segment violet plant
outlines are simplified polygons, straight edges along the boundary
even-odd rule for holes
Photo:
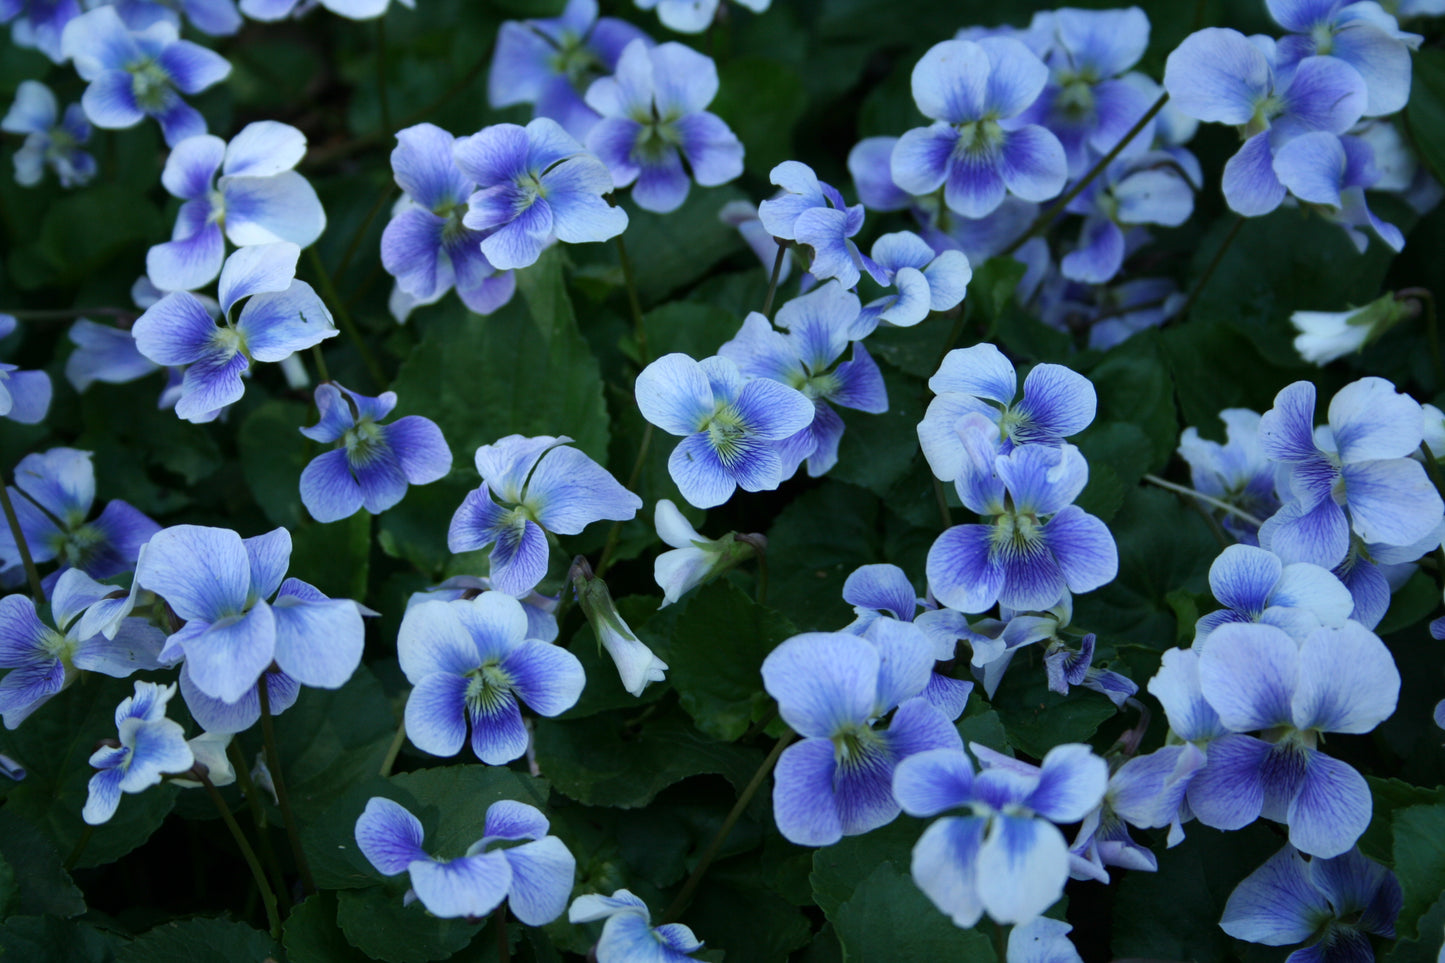
[[[796,963],[837,959],[1018,963],[1254,957],[1258,943],[1294,960],[1433,959],[1440,955],[1445,703],[1445,418],[1435,285],[1445,152],[1430,123],[1445,110],[1444,3],[1281,0],[1200,8],[1193,27],[1157,0],[1117,9],[960,7],[948,24],[919,0],[814,5],[676,0],[478,4],[449,0],[0,0],[14,50],[2,57],[0,194],[0,957],[310,961],[314,959]]]

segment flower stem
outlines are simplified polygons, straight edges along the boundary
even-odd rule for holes
[[[261,709],[261,721],[265,754],[287,833],[304,891],[308,895],[316,891],[314,880],[304,853],[296,820],[292,811],[288,793],[280,764],[269,700],[268,686],[264,677],[256,685]]]
[[[231,833],[249,868],[264,905],[272,938],[277,940],[281,938],[281,922],[278,912],[276,895],[267,881],[257,856],[241,830],[229,808],[206,773],[198,772],[196,774],[213,801],[222,819]]]
[[[783,751],[797,736],[792,730],[786,730],[760,765],[734,805],[681,889],[663,915],[661,923],[673,922],[686,906],[702,878],[746,808],[776,764]]]
[[[389,134],[393,132],[386,76],[386,46],[385,16],[376,18],[376,73],[379,103],[383,131]]]
[[[0,475],[0,506],[3,510],[8,526],[16,545],[36,606],[45,603],[45,595],[38,572],[29,547],[19,523],[7,486],[2,475]]]
[[[770,321],[772,317],[772,310],[776,292],[780,282],[781,270],[787,256],[789,241],[775,238],[778,248],[770,278],[769,287],[765,299],[762,312]]]
[[[1238,235],[1247,218],[1240,215],[1215,254],[1213,258],[1191,291],[1185,303],[1174,316],[1181,319],[1187,316],[1191,309],[1221,263],[1226,253]]]
[[[1187,487],[1170,482],[1153,474],[1144,474],[1143,480],[1170,491],[1196,499],[1237,517],[1257,528],[1263,524],[1262,520],[1253,515],[1226,502]]]
[[[382,368],[366,343],[339,294],[314,245],[306,249],[308,258],[321,286],[324,297],[329,304],[340,328],[356,348],[366,369],[378,389],[384,389],[388,383]]]
[[[645,367],[650,362],[650,357],[644,320],[637,291],[634,272],[623,237],[620,233],[616,238],[616,243],[633,321],[640,363]]]
[[[1162,93],[1145,113],[1114,146],[1067,191],[1034,220],[1028,229],[1001,252],[1001,257],[1011,255],[1029,239],[1047,229],[1056,217],[1095,179],[1106,170],[1109,165],[1163,108],[1169,97],[1168,91]]]
[[[399,722],[392,741],[389,746],[380,768],[379,775],[383,778],[388,778],[391,774],[393,767],[406,738],[405,716]]]
[[[68,872],[74,868],[87,846],[94,832],[94,826],[86,824],[79,838],[64,862],[62,867]]]
[[[507,905],[505,901],[493,912],[493,920],[497,933],[497,952],[499,963],[510,963],[510,947],[507,932]]]
[[[630,491],[636,488],[647,456],[654,430],[654,426],[649,421],[645,426],[641,443],[625,487]],[[610,566],[614,552],[620,539],[620,534],[623,522],[615,521],[610,530],[596,569],[596,576],[601,577]]]
[[[1432,358],[1437,390],[1445,386],[1445,363],[1442,358],[1439,334],[1436,302],[1432,292],[1424,287],[1410,287],[1396,292],[1396,300],[1412,299],[1420,303],[1424,309],[1427,336]]]
[[[140,312],[136,309],[130,309],[110,307],[92,307],[88,308],[21,310],[0,309],[0,314],[8,314],[20,322],[62,322],[93,315],[111,317],[119,319],[135,319]]]
[[[945,530],[953,526],[950,508],[947,501],[947,494],[942,481],[933,475],[932,482],[936,501]]]
[[[270,877],[282,911],[289,911],[289,898],[284,875],[267,830],[267,823],[264,810],[239,743],[234,739],[227,745],[227,753],[235,773],[237,783],[245,799],[258,835],[261,856]]]
[[[325,361],[320,344],[312,345],[312,356],[317,369],[317,374],[319,382],[329,382],[331,379],[329,373],[328,367]]]

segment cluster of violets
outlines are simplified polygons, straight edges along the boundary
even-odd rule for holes
[[[970,515],[937,535],[921,574],[870,563],[847,578],[850,625],[792,636],[765,658],[760,681],[797,739],[779,755],[772,791],[777,829],[794,844],[823,847],[910,815],[931,820],[912,850],[912,879],[955,924],[1010,923],[1008,959],[1078,960],[1063,923],[1044,917],[1070,878],[1108,882],[1111,866],[1151,872],[1157,859],[1130,831],[1164,829],[1175,846],[1191,821],[1230,831],[1263,819],[1279,824],[1289,843],[1234,890],[1220,924],[1231,935],[1325,959],[1365,958],[1371,934],[1390,937],[1402,897],[1394,877],[1355,848],[1372,815],[1364,777],[1322,748],[1325,733],[1367,734],[1394,712],[1401,678],[1376,628],[1397,589],[1445,536],[1445,508],[1424,464],[1445,450],[1445,414],[1369,377],[1340,389],[1317,428],[1314,385],[1290,384],[1267,413],[1225,410],[1223,444],[1187,428],[1177,449],[1230,544],[1209,570],[1217,610],[1200,617],[1191,647],[1170,649],[1147,687],[1169,719],[1164,747],[1057,745],[1035,765],[961,738],[955,726],[976,686],[954,674],[963,659],[989,699],[1017,653],[1035,644],[1051,691],[1083,687],[1137,707],[1139,684],[1095,661],[1096,636],[1070,627],[1074,598],[1114,579],[1119,556],[1108,526],[1076,505],[1090,471],[1073,438],[1095,420],[1094,386],[1064,365],[1037,364],[1022,377],[1000,349],[984,342],[943,356],[917,436],[931,471]],[[634,385],[641,416],[677,441],[667,467],[684,501],[701,510],[834,468],[845,427],[838,408],[876,415],[890,409],[882,373],[863,343],[881,328],[908,327],[960,311],[975,263],[1010,254],[1026,266],[1017,299],[1030,313],[1102,350],[1174,315],[1185,302],[1169,280],[1126,275],[1126,265],[1158,229],[1183,225],[1206,178],[1187,146],[1199,122],[1234,125],[1243,142],[1222,173],[1225,202],[1246,218],[1298,203],[1342,227],[1362,252],[1373,237],[1399,251],[1404,235],[1371,213],[1365,191],[1396,193],[1421,212],[1442,196],[1389,121],[1409,99],[1411,35],[1376,3],[1266,0],[1280,38],[1208,28],[1171,52],[1161,83],[1135,69],[1150,40],[1140,9],[1045,11],[1024,28],[967,29],[929,49],[912,70],[912,96],[928,125],[858,143],[847,158],[858,204],[796,160],[773,168],[774,196],[723,210],[778,279],[801,272],[800,293],[769,313],[751,312],[713,357],[669,354],[645,364]],[[167,372],[161,403],[189,422],[214,422],[241,398],[255,362],[278,362],[294,380],[298,354],[339,333],[322,298],[296,275],[300,254],[326,230],[326,212],[301,173],[306,136],[286,124],[260,120],[223,141],[185,101],[228,76],[227,61],[179,35],[182,22],[213,36],[310,11],[295,0],[0,1],[15,42],[72,65],[89,87],[64,111],[43,83],[24,82],[2,128],[26,138],[14,157],[17,181],[35,185],[48,167],[67,188],[96,176],[90,129],[126,129],[154,116],[170,149],[161,183],[182,204],[171,237],[149,250],[132,329],[78,321],[66,373],[76,389]],[[225,784],[229,737],[295,704],[302,686],[339,689],[361,662],[368,608],[288,576],[291,535],[157,523],[119,499],[93,513],[97,484],[89,452],[59,447],[21,460],[8,493],[31,561],[47,564],[48,607],[21,593],[0,600],[0,717],[13,730],[86,671],[149,675],[115,711],[116,735],[95,751],[85,821],[103,823],[129,794],[162,782]],[[398,322],[452,290],[476,314],[498,310],[548,246],[619,239],[629,222],[615,195],[658,214],[743,173],[743,144],[709,108],[720,86],[712,59],[572,0],[558,18],[503,24],[487,89],[493,107],[532,104],[535,119],[458,136],[425,122],[399,131],[390,164],[401,194],[380,242]],[[419,751],[504,766],[528,754],[529,714],[552,718],[575,706],[587,682],[581,661],[558,643],[557,609],[569,587],[632,696],[666,677],[667,666],[632,632],[585,561],[556,578],[554,538],[633,519],[645,503],[567,437],[507,435],[474,451],[479,484],[456,509],[446,536],[451,553],[490,550],[487,575],[460,575],[409,599],[395,645],[408,684],[404,732]],[[438,917],[482,918],[504,903],[523,924],[596,923],[600,963],[689,959],[703,944],[682,924],[653,925],[647,904],[626,889],[571,898],[577,861],[537,808],[505,800],[487,810],[484,834],[462,854],[428,851],[422,822],[395,799],[373,797],[354,825],[358,848],[382,876],[409,875],[408,897]],[[325,447],[299,477],[300,500],[318,523],[384,511],[453,470],[453,453],[434,422],[328,380],[314,388],[317,423],[297,430]],[[760,551],[760,535],[702,536],[671,501],[657,501],[655,578],[666,606]],[[1296,319],[1302,356],[1324,364],[1420,310],[1394,294],[1361,311]],[[31,425],[46,418],[49,376],[0,363],[0,416]],[[698,33],[730,12],[717,0],[636,0],[676,33]],[[918,230],[882,234],[865,254],[855,241],[869,212],[908,211]],[[381,16],[389,0],[321,0],[321,7],[353,20]],[[0,578],[19,585],[23,555],[10,528],[0,530]],[[190,740],[164,709],[177,690],[203,733]],[[1063,221],[1052,247],[1036,227]]]

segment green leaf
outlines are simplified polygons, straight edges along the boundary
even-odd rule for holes
[[[725,950],[727,960],[745,960],[751,963],[785,963],[792,952],[806,944],[811,936],[811,925],[801,910],[779,899],[776,893],[758,884],[757,873],[742,873],[734,864],[726,868],[719,866],[710,871],[696,898],[683,915],[683,919],[697,934],[709,934],[706,938],[708,948]],[[745,920],[748,925],[737,925]]]
[[[1408,131],[1423,160],[1437,180],[1445,180],[1445,51],[1433,48],[1424,48],[1415,52],[1410,98],[1404,114]]]
[[[254,499],[273,523],[294,530],[311,521],[301,502],[299,487],[300,475],[311,459],[321,452],[315,444],[300,434],[299,429],[310,424],[311,418],[306,406],[296,402],[272,400],[258,407],[245,418],[238,434],[242,469]]]
[[[1111,521],[1122,506],[1128,492],[1138,484],[1140,479],[1151,467],[1151,442],[1140,427],[1129,421],[1097,421],[1073,440],[1088,461],[1089,477],[1087,486],[1076,501],[1079,507],[1106,522]]]
[[[366,666],[360,666],[346,684],[337,690],[304,688],[297,703],[275,720],[278,749],[293,808],[304,822],[326,810],[346,789],[366,776],[378,772],[398,722],[379,682]]]
[[[1397,811],[1417,805],[1445,804],[1445,788],[1423,788],[1398,779],[1382,779],[1372,776],[1365,776],[1372,795],[1372,810],[1371,821],[1358,843],[1360,850],[1371,858],[1388,865],[1393,862],[1393,817]]]
[[[1153,332],[1145,332],[1131,338],[1107,354],[1100,363],[1086,372],[1098,395],[1097,425],[1112,421],[1128,423],[1142,431],[1150,443],[1149,454],[1138,471],[1138,475],[1166,464],[1177,444],[1180,431],[1174,405],[1174,386]],[[1116,469],[1127,485],[1132,485],[1138,476],[1131,478],[1115,464]]]
[[[5,884],[0,880],[0,919],[9,913],[66,918],[77,916],[87,911],[83,895],[63,867],[60,854],[42,833],[8,808],[0,808],[0,858],[7,864],[14,887],[14,904],[6,907]]]
[[[568,648],[583,666],[587,682],[577,704],[558,717],[565,720],[578,719],[611,709],[632,709],[655,702],[671,689],[671,679],[648,685],[639,698],[624,689],[615,663],[598,642],[590,624],[582,624]],[[671,662],[670,654],[664,654],[670,646],[677,619],[690,600],[685,598],[681,605],[658,611],[658,598],[651,596],[630,596],[616,600],[618,611],[640,640],[666,661]]]
[[[246,924],[220,918],[197,918],[181,921],[173,921],[154,928],[119,950],[116,956],[117,963],[194,963],[200,959],[210,963],[250,963],[275,957],[281,952],[267,934]]]
[[[14,870],[0,852],[0,921],[12,915],[18,907],[20,900],[20,893]]]
[[[1378,296],[1385,273],[1395,253],[1384,244],[1374,244],[1361,255],[1342,232],[1303,208],[1282,208],[1269,215],[1246,220],[1193,305],[1188,325],[1176,326],[1176,331],[1226,325],[1252,341],[1260,354],[1274,364],[1294,368],[1305,367],[1292,345],[1295,332],[1287,319],[1296,310],[1342,309],[1350,304],[1364,304]],[[1237,221],[1234,214],[1216,222],[1197,247],[1194,265],[1196,275],[1204,273]],[[1225,364],[1218,369],[1232,380],[1246,375],[1242,369]],[[1275,392],[1282,384],[1274,380],[1255,389]]]
[[[572,722],[538,719],[534,730],[537,762],[559,791],[583,804],[632,808],[646,805],[662,790],[692,775],[721,774],[740,791],[762,761],[763,754],[756,750],[708,740],[695,731],[688,720],[676,713],[653,715],[639,731],[632,723],[630,713],[611,712]]]
[[[283,943],[289,963],[366,963],[368,957],[348,942],[338,923],[338,893],[323,890],[314,894],[295,907],[285,921]]]
[[[157,208],[141,193],[114,183],[101,183],[52,202],[39,228],[39,248],[55,275],[54,282],[77,283],[106,267],[111,261],[138,250],[168,232]]]
[[[594,459],[605,462],[608,443],[608,417],[598,365],[563,305],[567,297],[554,289],[562,284],[558,262],[548,258],[531,269],[543,272],[530,302],[520,297],[488,317],[440,313],[398,371],[394,388],[408,414],[420,414],[437,422],[453,451],[458,467],[471,465],[473,450],[509,434],[569,436]]]
[[[746,148],[744,159],[745,169],[755,177],[765,180],[774,166],[795,156],[793,149],[793,129],[806,110],[807,96],[800,78],[793,69],[775,60],[752,56],[744,56],[727,60],[719,69],[720,91],[708,109],[725,120]]]
[[[877,534],[878,500],[862,490],[830,481],[795,498],[778,516],[768,534],[768,560],[771,580],[769,602],[805,631],[840,627],[851,620],[851,612],[840,596],[847,576],[859,565],[883,560]]]
[[[741,325],[741,318],[713,304],[690,301],[672,301],[648,311],[643,318],[652,357],[660,357],[668,353],[681,352],[698,359],[714,355],[722,344],[736,335]]]
[[[1411,626],[1427,618],[1439,604],[1440,590],[1434,579],[1426,572],[1418,571],[1393,594],[1388,611],[1375,630],[1377,635],[1386,636]]]
[[[845,424],[845,432],[840,442],[838,464],[830,473],[834,479],[863,487],[882,497],[886,497],[892,486],[907,475],[919,450],[916,427],[923,417],[922,384],[883,365],[881,369],[889,401],[889,410],[880,414],[871,414],[841,407],[836,409]]]
[[[976,742],[998,752],[1011,753],[1011,747],[1004,723],[996,710],[983,700],[981,690],[976,689],[971,696],[964,715],[956,722],[955,727],[966,745],[971,742]]]
[[[1115,715],[1118,710],[1108,698],[1099,693],[1076,686],[1066,696],[1049,690],[1041,659],[1042,647],[1035,646],[1021,658],[1016,657],[992,701],[1006,732],[1009,744],[1034,758],[1041,758],[1052,748],[1060,744],[1087,741],[1104,721]]]
[[[1113,582],[1075,599],[1074,623],[1105,638],[1131,641],[1163,650],[1172,646],[1177,636],[1176,616],[1168,595],[1180,589],[1198,593],[1207,590],[1207,569],[1220,549],[1200,515],[1180,502],[1179,497],[1163,491],[1142,487],[1132,490],[1110,526],[1119,551],[1119,572]]]
[[[1445,804],[1412,806],[1396,812],[1392,822],[1394,833],[1394,868],[1403,892],[1403,905],[1396,925],[1399,936],[1405,939],[1415,938],[1419,932],[1416,924],[1445,890]]]
[[[812,869],[809,878],[815,902],[828,918],[836,922],[840,915],[840,909],[868,877],[879,867],[891,863],[897,866],[910,865],[912,847],[923,831],[923,821],[902,815],[890,824],[862,835],[845,837],[836,844],[816,850],[812,858]]]
[[[347,518],[332,523],[303,525],[292,531],[293,547],[288,574],[313,584],[327,596],[360,600],[366,597],[371,545],[371,514],[362,510]]]
[[[92,673],[42,706],[17,730],[0,730],[0,751],[24,763],[28,771],[27,778],[8,792],[5,811],[42,829],[60,852],[70,853],[86,830],[80,814],[88,796],[88,782],[94,772],[87,763],[98,739],[115,737],[114,707],[134,692],[133,682]],[[172,807],[179,788],[165,783],[136,794],[124,794],[112,819],[94,829],[76,865],[85,868],[112,862],[144,843],[159,827]]]
[[[1112,950],[1115,956],[1164,960],[1192,960],[1198,963],[1224,963],[1238,959],[1234,941],[1217,926],[1227,900],[1236,885],[1278,850],[1281,841],[1267,825],[1257,822],[1240,831],[1224,833],[1191,823],[1185,841],[1178,846],[1158,853],[1158,873],[1129,873],[1124,877],[1114,905]]]
[[[368,956],[391,963],[420,963],[451,958],[465,948],[482,928],[482,923],[458,919],[439,919],[430,915],[419,901],[404,907],[402,898],[407,885],[402,883],[359,890],[343,890],[337,894],[337,921],[348,941]]]
[[[1419,918],[1418,925],[1420,936],[1417,940],[1399,939],[1384,960],[1388,963],[1438,963],[1439,957],[1445,937],[1445,894],[1442,894],[1426,912]]]
[[[644,307],[658,303],[674,292],[705,276],[720,261],[745,247],[738,232],[718,219],[718,212],[729,201],[748,198],[736,187],[704,188],[693,185],[685,202],[675,211],[665,214],[642,211],[628,199],[622,203],[629,216],[629,225],[623,236],[634,271],[639,297]]]
[[[453,765],[420,770],[395,776],[389,781],[400,791],[416,801],[421,808],[414,811],[427,828],[426,847],[435,854],[448,858],[463,855],[468,847],[484,836],[486,810],[492,803],[505,799],[520,801],[545,810],[549,793],[548,781],[505,768],[477,764]]]
[[[892,863],[880,864],[862,883],[848,901],[841,906],[833,923],[847,963],[896,963],[903,960],[947,960],[959,963],[992,963],[997,959],[988,937],[978,929],[962,929],[935,907],[917,887],[909,874]]]
[[[773,648],[795,632],[793,625],[780,614],[756,604],[736,587],[719,581],[700,589],[676,624],[673,649],[668,657],[671,682],[680,695],[681,704],[705,735],[728,742],[741,737],[755,719],[759,718],[770,700],[762,688],[760,672],[762,661]]]
[[[0,927],[0,959],[22,963],[110,963],[125,959],[116,955],[117,939],[85,923],[48,916],[19,916],[8,919]]]

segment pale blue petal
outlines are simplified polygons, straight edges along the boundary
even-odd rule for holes
[[[405,871],[414,861],[429,859],[422,846],[424,835],[422,824],[414,815],[399,804],[384,797],[372,797],[356,822],[354,833],[358,848],[373,866],[384,875],[393,876]]]
[[[980,848],[976,864],[979,878],[990,881],[990,885],[981,888],[983,903],[990,916],[999,922],[1026,923],[1040,915],[1061,897],[1069,872],[1068,848],[1062,835],[1054,825],[1039,819],[1000,814],[993,817],[989,833]]]
[[[1299,646],[1298,681],[1292,699],[1293,723],[1298,730],[1314,729],[1323,732],[1368,733],[1394,713],[1400,688],[1400,676],[1390,652],[1376,635],[1357,623],[1348,622],[1340,629],[1321,628],[1315,631]]]
[[[417,860],[410,865],[410,880],[418,898],[430,913],[439,918],[484,918],[503,901],[511,884],[512,870],[503,853],[491,852],[447,861]]]
[[[142,585],[164,598],[181,618],[212,621],[241,613],[247,601],[251,583],[250,565],[241,537],[231,530],[188,525],[165,528],[148,542],[144,571],[138,576]]]
[[[559,837],[549,836],[538,841],[502,851],[513,872],[508,897],[510,911],[526,926],[542,926],[559,917],[567,907],[576,871],[576,859]]]
[[[1320,921],[1335,916],[1324,896],[1311,882],[1309,868],[1295,847],[1287,845],[1236,886],[1225,905],[1220,925],[1225,932],[1237,939],[1273,946],[1287,946],[1307,941],[1313,936]]]
[[[1291,844],[1306,853],[1318,857],[1338,856],[1351,848],[1369,825],[1372,812],[1372,798],[1367,782],[1354,768],[1317,751],[1308,753],[1308,764],[1300,790],[1289,804],[1288,817]]]
[[[805,633],[793,637],[772,651],[763,663],[762,672],[765,689],[778,701],[780,714],[801,735],[828,739],[843,728],[864,723],[873,715],[880,671],[880,653],[869,641],[843,633]]]
[[[436,756],[449,757],[458,753],[467,739],[466,698],[468,679],[464,676],[445,673],[436,673],[417,680],[407,700],[404,715],[405,726],[408,738],[421,750]]]
[[[987,821],[978,817],[940,819],[927,828],[914,846],[911,859],[911,873],[913,880],[938,909],[947,914],[958,927],[972,927],[982,916],[984,907],[979,878],[978,863]],[[998,885],[992,879],[987,885]]]
[[[834,800],[834,789],[836,766],[834,748],[830,739],[825,738],[806,738],[785,749],[778,761],[774,776],[773,811],[778,830],[789,841],[799,845],[824,846],[838,841],[844,833],[841,816]]]

